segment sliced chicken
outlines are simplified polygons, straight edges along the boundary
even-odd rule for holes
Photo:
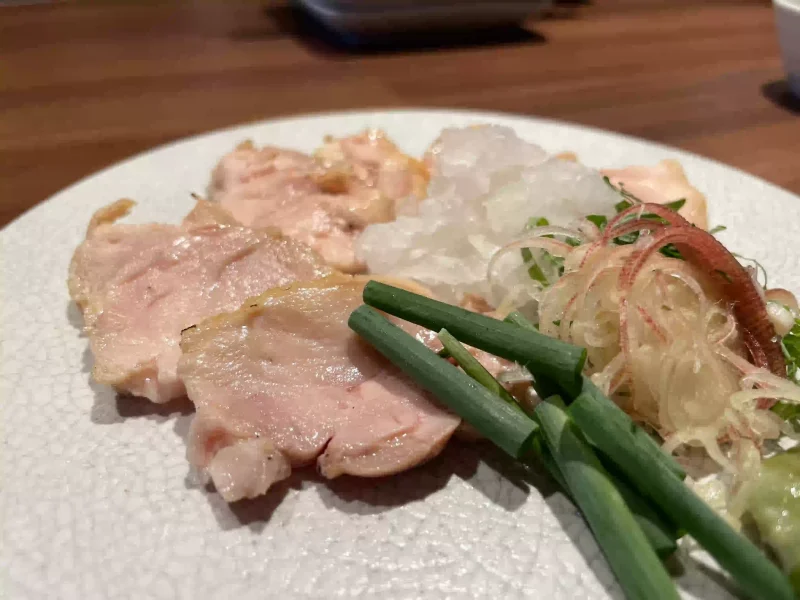
[[[620,169],[608,169],[601,171],[610,181],[614,186],[624,185],[624,189],[644,202],[663,204],[682,199],[686,201],[682,208],[678,211],[682,216],[701,229],[708,230],[708,214],[705,196],[698,190],[690,184],[683,169],[677,160],[666,159],[654,166],[633,166]]]
[[[286,235],[310,245],[331,265],[346,272],[360,272],[365,266],[356,258],[353,246],[354,239],[367,224],[393,220],[395,213],[395,202],[412,193],[419,193],[427,183],[427,172],[420,163],[404,155],[381,134],[369,132],[361,135],[339,140],[329,139],[315,158],[292,151],[268,147],[258,149],[251,143],[242,144],[222,159],[213,172],[209,192],[210,199],[219,203],[243,224],[257,227],[274,226]]]
[[[330,478],[345,474],[367,477],[388,475],[408,469],[437,455],[460,423],[458,418],[439,407],[424,393],[347,327],[348,316],[359,304],[367,278],[339,275],[268,291],[235,312],[208,319],[182,333],[179,373],[197,410],[189,435],[188,456],[191,463],[207,471],[221,495],[229,502],[265,493],[272,483],[288,475],[289,468],[316,462],[322,474]],[[408,323],[400,325],[427,342],[432,334]]]
[[[114,225],[112,219],[131,207],[117,204],[115,210],[102,209],[99,214],[112,216],[90,229],[87,239],[77,248],[70,267],[69,288],[74,299],[84,311],[85,325],[95,361],[93,375],[96,381],[114,386],[120,391],[146,397],[155,402],[165,402],[186,392],[176,374],[181,330],[217,313],[235,309],[245,299],[272,287],[328,275],[332,272],[313,251],[298,242],[241,226],[211,225],[192,227],[165,225]]]
[[[242,224],[232,216],[233,215],[219,204],[205,200],[195,195],[196,205],[183,219],[182,224],[185,227],[191,227],[209,225],[225,225],[238,226]],[[272,230],[275,235],[281,234],[278,230]]]
[[[88,227],[86,239],[76,250],[69,268],[68,286],[71,297],[85,313],[91,299],[100,296],[108,282],[134,257],[149,256],[154,248],[172,239],[174,235],[174,226],[158,224],[142,225],[115,225],[114,221],[127,215],[135,204],[132,200],[122,199],[97,211],[93,216]]]
[[[384,197],[395,203],[408,197],[412,197],[421,200],[426,194],[429,176],[427,167],[421,162],[405,154],[380,130],[369,129],[359,134],[343,138],[327,137],[322,147],[315,152],[315,156],[327,173],[343,173],[351,180],[349,186],[354,186],[356,181],[366,188],[376,190]]]

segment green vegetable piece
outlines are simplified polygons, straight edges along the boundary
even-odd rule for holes
[[[611,480],[631,511],[637,523],[660,558],[665,559],[672,555],[677,549],[676,541],[684,534],[648,499],[642,496],[619,471],[608,458],[601,454],[598,457],[606,470]]]
[[[527,329],[531,331],[538,331],[537,327],[526,318],[518,311],[513,311],[507,315],[504,321]]]
[[[570,407],[569,413],[580,428],[603,453],[607,455],[641,493],[653,501],[671,520],[697,540],[738,583],[751,598],[769,600],[792,600],[794,596],[788,580],[772,562],[755,546],[733,529],[702,500],[683,484],[663,462],[658,460],[639,443],[632,444],[625,428],[617,420],[605,418],[607,413],[598,397],[586,393],[580,395]]]
[[[522,257],[525,264],[531,264],[528,268],[528,273],[530,278],[542,284],[546,287],[549,286],[549,282],[540,265],[536,262],[530,249],[526,248],[522,248],[521,251]]]
[[[371,280],[365,287],[363,297],[365,303],[393,315],[435,331],[446,329],[461,342],[518,363],[529,369],[534,375],[546,373],[567,395],[575,396],[581,389],[581,374],[586,358],[586,350],[529,330],[391,286]]]
[[[643,203],[640,200],[625,190],[622,185],[618,188],[611,184],[608,177],[603,177],[607,184],[622,195],[624,199],[615,205],[615,209],[618,214],[637,204]],[[618,245],[627,245],[635,243],[639,236],[639,232],[633,232],[616,238],[612,241]],[[669,244],[659,250],[662,255],[672,258],[683,259],[680,253],[674,245]],[[677,212],[686,204],[686,198],[677,200],[663,204],[663,206],[673,211]],[[650,213],[644,213],[640,218],[653,220],[663,222],[663,219],[657,215]],[[591,220],[597,215],[590,215],[587,219]]]
[[[772,549],[792,582],[795,592],[800,594],[800,446],[764,460],[759,478],[750,484],[747,493],[747,512],[757,527],[761,540]]]
[[[588,215],[585,219],[591,222],[598,227],[601,231],[604,230],[608,222],[607,216],[602,215]]]
[[[662,514],[626,482],[623,476],[613,469],[611,465],[600,456],[601,461],[615,487],[622,497],[654,550],[660,558],[665,559],[673,555],[677,548],[676,540],[681,536],[676,527]],[[533,439],[533,451],[535,456],[545,467],[566,496],[575,501],[557,464],[551,452],[543,442],[540,435]]]
[[[450,357],[452,357],[464,371],[468,375],[478,383],[516,409],[523,413],[522,408],[514,398],[466,348],[444,328],[439,332],[438,337]]]
[[[549,220],[543,217],[531,217],[528,221],[526,225],[525,229],[532,229],[536,227],[549,226]]]
[[[571,498],[571,494],[564,478],[552,454],[547,446],[544,442],[541,435],[537,435],[532,441],[532,453],[545,467],[551,476],[561,489],[565,495]]]
[[[601,549],[605,555],[628,600],[679,599],[677,589],[616,487],[577,427],[569,420],[560,397],[553,397],[537,406],[536,411],[547,444],[577,504],[587,521]]]
[[[613,185],[608,177],[604,175],[603,179],[606,184],[622,196],[623,200],[615,204],[615,209],[618,214],[626,210],[635,204],[642,204],[643,202],[624,188],[624,184],[620,183],[619,187]],[[664,206],[676,212],[680,210],[686,203],[686,199],[682,198],[671,202],[665,203]],[[643,218],[654,218],[656,215],[643,215]]]
[[[530,248],[522,248],[520,251],[522,259],[525,264],[529,264],[528,273],[531,279],[540,283],[546,288],[550,283],[541,266],[536,260]],[[547,252],[541,249],[542,260],[548,261],[552,266],[560,271],[563,263],[563,259],[551,255]],[[540,217],[531,217],[528,221],[525,228],[527,231],[536,227],[548,226],[549,222],[546,218]],[[575,243],[574,240],[568,239],[566,243]],[[555,236],[549,235],[544,237],[552,238]]]
[[[683,468],[677,463],[673,457],[664,452],[652,436],[634,422],[615,402],[610,399],[596,386],[588,378],[584,377],[582,393],[591,397],[596,403],[597,408],[602,412],[603,419],[613,423],[626,433],[623,437],[631,446],[635,446],[648,454],[655,460],[662,464],[677,478],[681,480],[685,478],[686,474]],[[584,434],[594,443],[590,430],[585,430]]]
[[[677,213],[685,204],[687,199],[683,198],[678,200],[670,202],[664,204],[664,206]]]
[[[793,381],[800,383],[798,375],[800,372],[800,319],[796,319],[792,328],[781,340],[782,350],[787,363],[787,378]]]
[[[796,383],[800,384],[800,319],[796,319],[793,328],[781,339],[781,347],[786,363],[786,374],[788,379]],[[778,402],[770,409],[777,414],[785,421],[789,422],[796,431],[800,430],[800,405],[786,402]]]
[[[604,418],[613,420],[628,432],[631,438],[631,443],[637,443],[646,451],[659,461],[665,464],[670,471],[674,473],[676,477],[683,479],[686,475],[682,467],[670,456],[661,450],[657,442],[645,431],[633,422],[627,414],[614,402],[610,399],[595,385],[586,377],[582,377],[582,393],[586,393],[597,399],[599,405],[604,411]],[[531,330],[536,327],[517,310],[506,316],[506,321]],[[541,398],[552,395],[552,384],[548,384],[547,380],[540,377],[536,389]]]
[[[777,414],[781,419],[789,423],[797,431],[800,427],[800,405],[786,402],[778,402],[770,409]]]
[[[614,207],[616,212],[619,213],[623,212],[632,206],[633,206],[633,203],[627,200],[623,200],[617,203],[616,203]]]
[[[529,453],[532,439],[538,428],[535,422],[507,403],[497,401],[496,397],[458,368],[441,358],[416,339],[389,321],[376,310],[367,306],[361,306],[351,313],[347,324],[378,351],[419,385],[431,393],[488,439],[514,458],[519,458]]]

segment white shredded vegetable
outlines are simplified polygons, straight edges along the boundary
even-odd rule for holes
[[[787,429],[779,416],[758,403],[767,400],[800,403],[800,387],[750,362],[734,314],[714,294],[714,287],[689,262],[653,253],[627,290],[620,285],[622,271],[634,252],[650,243],[645,234],[634,245],[588,244],[567,248],[563,275],[554,285],[543,288],[532,285],[537,290],[539,325],[541,332],[588,349],[587,371],[595,382],[637,420],[648,425],[665,439],[664,449],[672,454],[683,447],[701,446],[723,470],[741,476],[752,471],[753,448],[761,448],[766,440],[778,439]],[[550,247],[564,257],[563,247]],[[533,239],[530,247],[543,247]],[[575,237],[579,232],[561,232]]]
[[[517,304],[531,297],[527,268],[519,262],[519,251],[495,261],[491,283],[486,276],[488,264],[497,250],[520,236],[530,218],[546,216],[552,226],[565,226],[592,213],[611,215],[618,196],[603,180],[599,172],[577,163],[558,159],[548,155],[542,148],[521,139],[509,127],[483,126],[444,130],[429,158],[433,171],[427,197],[412,211],[408,209],[393,222],[369,225],[357,240],[357,251],[371,272],[396,275],[423,283],[442,299],[451,302],[459,302],[465,294],[478,295],[497,308],[507,299]],[[585,233],[575,232],[584,240]]]

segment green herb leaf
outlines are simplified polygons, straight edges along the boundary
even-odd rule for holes
[[[613,243],[617,245],[627,245],[635,243],[639,237],[639,232],[633,232],[613,239]],[[659,250],[661,254],[667,257],[682,260],[684,260],[678,249],[673,244],[668,244]],[[642,218],[646,218],[645,214]]]
[[[610,178],[604,175],[603,179],[606,184],[622,196],[623,200],[615,204],[615,209],[618,214],[626,210],[635,204],[642,204],[643,202],[624,188],[624,184],[622,182],[618,187],[611,183]],[[665,203],[664,206],[676,212],[680,210],[686,203],[685,197],[671,202]]]
[[[786,362],[787,378],[792,382],[800,383],[800,319],[796,319],[793,328],[781,339],[781,346]],[[770,409],[782,419],[790,423],[796,431],[800,431],[800,405],[786,402],[778,402]]]
[[[782,348],[787,364],[787,377],[791,380],[796,382],[800,381],[800,319],[796,319],[794,325],[790,331],[782,338],[781,343]]]
[[[535,258],[533,252],[527,248],[523,248],[520,250],[523,261],[528,266],[528,272],[531,279],[540,283],[545,287],[551,285],[541,265],[545,261],[558,271],[559,278],[563,273],[563,258],[553,256],[546,251],[542,250],[538,251],[539,259]],[[537,227],[550,226],[549,221],[543,217],[530,217],[525,227],[525,231]],[[580,245],[580,241],[572,238],[566,238],[565,242],[571,246],[575,247]],[[548,235],[541,236],[544,237],[554,239],[555,235]]]
[[[626,200],[623,200],[615,204],[615,209],[618,214],[624,211],[633,206],[633,203],[630,202]]]
[[[723,225],[719,225],[714,227],[708,232],[712,235],[714,235],[720,232],[727,230],[727,227]]]
[[[788,422],[793,425],[796,430],[800,424],[800,405],[783,402],[778,402],[770,409],[779,416],[783,420]]]
[[[607,177],[604,177],[606,183],[621,194],[624,199],[615,205],[615,209],[618,214],[641,202],[640,200],[628,192],[621,186],[618,188],[612,185]],[[617,245],[628,245],[636,242],[639,236],[639,232],[633,232],[616,238],[612,241]],[[660,250],[661,254],[668,257],[684,260],[680,253],[674,245],[670,244]],[[687,203],[685,197],[662,205],[671,210],[677,212]],[[586,218],[594,223],[602,230],[607,224],[607,218],[596,215],[591,215]],[[652,220],[664,223],[664,219],[655,214],[649,213],[645,213],[638,218]]]
[[[530,250],[526,248],[521,249],[522,257],[526,264],[530,264],[528,271],[529,276],[535,281],[539,282],[545,287],[549,286],[549,282],[547,278],[539,265],[535,260]]]
[[[531,217],[528,221],[525,228],[527,230],[531,229],[535,227],[549,226],[550,224],[546,218],[542,217]]]
[[[666,203],[662,206],[664,206],[675,212],[677,212],[686,204],[686,200],[687,199],[683,198],[672,202]]]
[[[664,246],[660,251],[662,255],[672,258],[683,260],[683,258],[678,249],[672,244],[667,244],[669,245]]]
[[[618,214],[619,213],[636,204],[641,204],[644,202],[626,190],[623,183],[620,183],[619,187],[613,185],[608,177],[604,175],[603,179],[606,184],[621,195],[623,199],[614,206]]]
[[[587,215],[586,219],[597,226],[601,231],[604,230],[608,222],[607,216],[601,215]]]

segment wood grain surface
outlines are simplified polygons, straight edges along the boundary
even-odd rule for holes
[[[124,2],[62,3],[0,7],[0,226],[70,183],[123,158],[169,140],[233,124],[291,114],[342,109],[413,106],[475,108],[549,117],[596,126],[678,146],[729,163],[800,194],[800,103],[791,98],[784,83],[771,6],[764,0],[598,0],[593,4],[558,4],[547,18],[526,23],[524,28],[432,39],[416,37],[383,41],[377,46],[348,48],[283,2]]]

